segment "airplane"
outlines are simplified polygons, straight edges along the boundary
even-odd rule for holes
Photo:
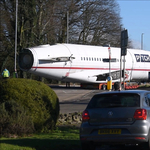
[[[120,68],[121,64],[123,69],[123,63],[120,62],[121,48],[109,47],[111,50],[111,56],[107,47],[76,44],[61,44],[51,45],[47,44],[29,48],[25,48],[20,52],[19,57],[19,66],[21,70],[29,72],[39,76],[51,79],[68,82],[77,83],[106,83],[111,71],[112,82],[120,81]],[[121,60],[125,61],[125,67],[124,71],[125,75],[124,81],[150,81],[150,51],[135,49],[127,49],[127,55]],[[123,81],[123,76],[121,78]]]

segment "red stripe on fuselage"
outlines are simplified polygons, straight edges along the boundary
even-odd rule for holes
[[[34,66],[31,68],[42,69],[66,69],[79,70],[109,70],[109,68],[88,68],[84,67],[86,68],[82,67],[34,67]],[[131,70],[136,71],[150,71],[150,69],[124,69],[129,71]],[[120,68],[111,68],[111,70],[120,70]]]

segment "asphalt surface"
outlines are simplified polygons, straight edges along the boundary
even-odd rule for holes
[[[87,105],[90,100],[94,94],[101,92],[102,92],[102,90],[94,89],[95,90],[91,89],[81,89],[81,88],[77,86],[72,86],[74,87],[67,88],[63,86],[51,86],[51,87],[55,92],[57,95],[59,99],[60,107],[60,113],[64,114],[65,113],[82,112],[83,112]]]

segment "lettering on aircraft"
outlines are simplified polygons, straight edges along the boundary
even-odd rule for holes
[[[134,54],[137,62],[150,62],[150,56],[146,54]]]

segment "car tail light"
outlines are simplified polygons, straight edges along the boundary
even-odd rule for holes
[[[138,120],[146,120],[147,118],[147,111],[144,109],[137,109],[134,114],[134,118]]]
[[[82,114],[82,121],[88,121],[90,118],[88,111],[85,110]]]

